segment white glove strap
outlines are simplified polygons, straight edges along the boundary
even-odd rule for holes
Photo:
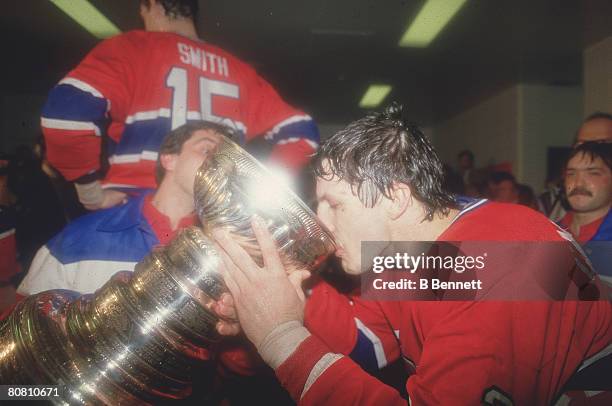
[[[263,340],[258,347],[258,351],[263,360],[272,368],[276,369],[283,364],[304,340],[310,336],[310,334],[303,324],[296,320],[283,323],[274,328]]]
[[[92,181],[94,182],[83,184],[75,183],[75,188],[78,194],[79,200],[83,205],[97,206],[103,203],[104,197],[104,192],[101,186],[99,181]]]

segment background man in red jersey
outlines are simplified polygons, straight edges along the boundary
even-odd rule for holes
[[[241,247],[220,231],[214,235],[224,251],[226,278],[242,328],[297,403],[304,404],[404,404],[408,401],[413,404],[551,404],[560,394],[564,385],[576,370],[609,347],[612,335],[612,311],[608,300],[567,300],[528,302],[520,299],[521,289],[511,290],[516,300],[492,301],[367,301],[357,296],[345,300],[328,286],[318,292],[314,291],[306,306],[286,274],[273,241],[262,222],[255,217],[252,224],[265,257],[264,267],[257,266]],[[534,242],[556,242],[569,248],[575,244],[570,236],[537,212],[517,205],[478,201],[460,209],[442,188],[442,165],[431,145],[418,128],[406,122],[396,105],[382,114],[375,114],[354,122],[323,144],[317,159],[317,183],[318,215],[334,235],[338,245],[337,254],[346,273],[361,274],[369,270],[360,257],[364,241],[469,241],[526,242],[527,251],[520,259],[510,252],[485,270],[502,278],[507,274],[518,271],[528,275],[537,271],[536,266],[553,259]],[[405,385],[408,399],[365,372],[350,359],[367,352],[369,345],[379,367],[401,357],[412,372]],[[603,296],[603,288],[587,269],[577,270],[584,264],[582,255],[568,255],[565,269],[558,269],[558,278],[567,278],[567,274],[584,272],[585,282],[580,288],[593,287]],[[328,314],[327,319],[311,316]]]
[[[248,65],[221,49],[199,40],[193,21],[198,9],[197,0],[141,0],[140,11],[146,31],[131,31],[101,42],[51,92],[43,109],[41,122],[47,146],[48,160],[68,181],[74,181],[81,202],[90,210],[114,206],[124,201],[126,192],[155,188],[154,169],[158,150],[164,135],[188,121],[201,120],[220,122],[236,129],[242,144],[261,136],[273,145],[271,158],[281,165],[296,170],[303,166],[318,146],[319,138],[317,127],[309,116],[285,103],[273,88]],[[106,152],[110,166],[105,174],[101,167],[100,156],[103,137],[109,145]]]

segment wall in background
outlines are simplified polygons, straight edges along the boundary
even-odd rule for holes
[[[577,86],[555,86],[521,84],[512,86],[462,113],[433,127],[433,140],[443,160],[455,167],[457,153],[464,149],[470,149],[475,155],[477,168],[508,161],[512,164],[513,172],[519,182],[529,184],[537,192],[543,188],[546,175],[547,153],[549,146],[566,146],[571,144],[582,117],[583,89]]]
[[[583,59],[584,65],[583,72],[584,94],[584,117],[596,111],[602,111],[612,113],[612,35],[605,39],[592,45],[584,50]]]
[[[494,96],[443,122],[433,125],[433,141],[443,161],[455,167],[457,154],[462,150],[469,149],[474,153],[477,167],[481,167],[505,161],[516,163],[518,158],[518,145],[517,136],[519,129],[518,121],[519,111],[519,86],[512,86]]]
[[[582,121],[583,97],[583,87],[573,86],[520,85],[519,102],[520,109],[518,137],[518,159],[515,174],[520,182],[528,184],[537,192],[544,189],[546,178],[548,147],[562,147],[572,145],[576,131]]]

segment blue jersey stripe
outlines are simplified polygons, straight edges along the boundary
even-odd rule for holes
[[[280,128],[278,132],[273,136],[273,142],[277,143],[282,140],[297,137],[304,138],[319,144],[320,138],[319,131],[313,120],[305,120],[286,125]]]
[[[125,125],[123,134],[119,142],[114,146],[113,151],[115,155],[138,154],[145,150],[150,151],[158,151],[165,136],[170,130],[171,126],[171,119],[161,117],[156,119],[137,121]]]
[[[157,117],[157,118],[146,120],[139,120],[125,125],[123,134],[119,142],[108,147],[110,152],[115,155],[122,155],[139,154],[143,151],[158,151],[164,138],[171,131],[171,119],[164,117]],[[243,144],[244,138],[243,132],[237,132],[237,137],[234,141],[239,144]]]
[[[357,339],[355,346],[349,355],[350,358],[358,364],[365,370],[372,373],[379,370],[374,347],[374,345],[361,330],[358,330]]]
[[[44,118],[74,121],[98,122],[106,117],[107,102],[105,99],[93,96],[92,94],[81,90],[73,86],[64,84],[56,86],[52,89],[46,102],[42,110],[42,115]]]

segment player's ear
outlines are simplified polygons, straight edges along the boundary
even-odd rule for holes
[[[412,194],[409,187],[405,183],[394,182],[391,191],[391,203],[389,209],[389,215],[392,220],[395,220],[402,216],[405,212],[413,203]]]
[[[160,155],[160,163],[163,168],[166,172],[169,172],[174,171],[178,157],[178,155],[176,154],[164,154]]]

